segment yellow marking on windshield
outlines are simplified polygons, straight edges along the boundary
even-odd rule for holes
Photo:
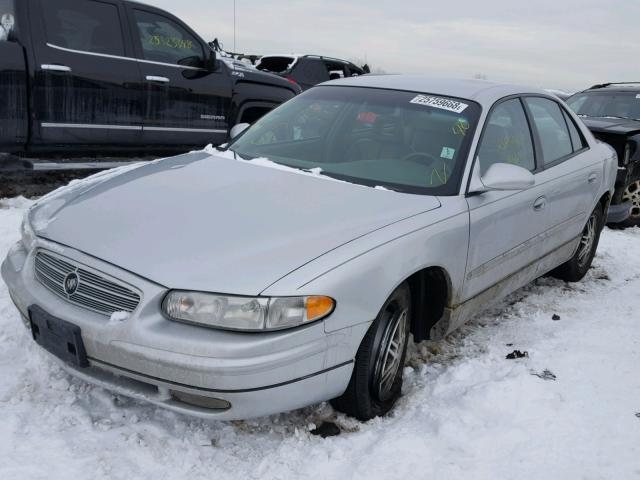
[[[435,182],[434,181],[434,174],[440,182],[440,186],[446,184],[448,179],[447,170],[447,164],[443,162],[442,175],[438,168],[433,168],[431,173],[430,184],[432,186],[434,186]]]
[[[467,131],[469,130],[470,126],[465,120],[460,119],[453,125],[452,130],[452,131],[455,135],[462,136],[466,136]]]

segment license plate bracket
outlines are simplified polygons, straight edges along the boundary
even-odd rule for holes
[[[77,367],[85,368],[89,366],[86,351],[82,340],[80,327],[71,323],[53,316],[37,305],[34,305],[28,308],[31,327],[32,336],[36,343],[46,350],[67,363]]]

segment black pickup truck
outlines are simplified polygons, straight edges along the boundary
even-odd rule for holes
[[[144,155],[185,150],[196,146],[225,143],[232,127],[238,123],[251,123],[270,110],[299,93],[300,89],[286,80],[217,56],[207,43],[180,19],[160,9],[125,0],[0,0],[0,152],[24,156],[65,156],[78,154],[110,156],[127,153]]]

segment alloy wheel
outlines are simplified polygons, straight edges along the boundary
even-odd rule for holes
[[[384,401],[388,399],[392,394],[392,390],[398,371],[402,368],[403,354],[409,329],[408,320],[408,309],[403,309],[405,310],[393,312],[392,317],[385,330],[380,346],[379,352],[374,371],[373,384],[379,400]]]
[[[626,189],[623,195],[623,202],[631,202],[632,206],[631,213],[631,219],[636,219],[640,218],[640,180],[636,180],[629,185]]]
[[[580,265],[584,265],[590,259],[590,255],[592,251],[597,234],[597,218],[595,214],[592,214],[587,223],[582,235],[579,248],[578,261]]]

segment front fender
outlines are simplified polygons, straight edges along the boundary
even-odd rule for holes
[[[458,300],[465,273],[469,236],[469,218],[467,205],[463,197],[449,197],[442,199],[443,207],[410,218],[345,245],[307,264],[283,278],[261,293],[270,296],[315,295],[328,295],[336,300],[336,309],[325,321],[325,331],[332,332],[374,320],[385,301],[397,286],[415,273],[427,267],[440,267],[446,271],[451,281],[452,291],[449,299],[454,305]]]

